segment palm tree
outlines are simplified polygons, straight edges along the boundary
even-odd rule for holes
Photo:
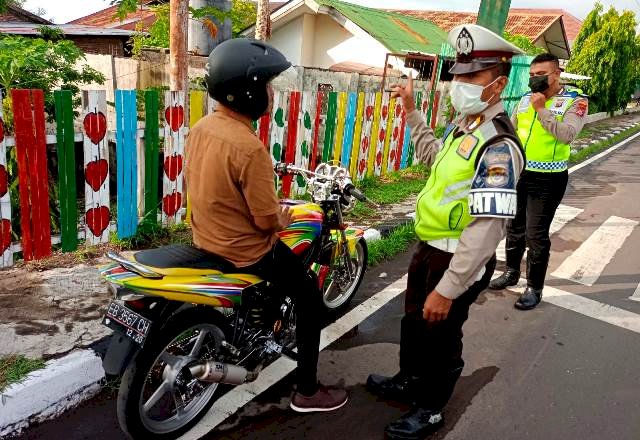
[[[257,0],[257,16],[255,37],[256,39],[265,41],[269,39],[271,35],[271,25],[269,4],[269,0]]]

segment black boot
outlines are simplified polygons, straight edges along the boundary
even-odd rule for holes
[[[418,407],[414,407],[411,411],[404,415],[399,419],[386,427],[385,432],[388,438],[393,440],[397,439],[406,440],[423,440],[425,436],[435,431],[443,425],[444,421],[441,412],[426,409]]]
[[[373,394],[388,400],[394,400],[407,403],[413,403],[412,385],[413,385],[416,379],[401,372],[392,377],[384,376],[373,374],[369,375],[366,385],[367,390]]]
[[[522,310],[529,310],[534,308],[540,303],[542,296],[542,289],[538,289],[531,287],[527,287],[525,290],[514,304],[515,308]]]
[[[520,276],[520,272],[514,269],[508,268],[501,276],[493,280],[489,284],[489,289],[496,290],[502,290],[510,286],[514,286],[518,283]]]

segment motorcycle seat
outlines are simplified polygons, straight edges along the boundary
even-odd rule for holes
[[[178,244],[175,244],[153,249],[140,251],[134,254],[134,259],[139,263],[153,268],[164,269],[176,268],[181,269],[189,269],[212,270],[228,273],[235,271],[235,266],[223,258],[219,256],[191,246]]]

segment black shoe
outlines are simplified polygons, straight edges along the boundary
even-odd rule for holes
[[[515,308],[522,310],[529,310],[534,308],[540,303],[542,296],[542,289],[535,289],[531,287],[527,287],[525,290],[514,304]]]
[[[435,431],[443,425],[444,420],[440,411],[436,411],[415,407],[409,412],[387,426],[385,432],[388,438],[394,440],[423,440],[425,436]]]
[[[520,276],[520,272],[512,269],[507,269],[501,276],[493,280],[489,284],[489,289],[496,290],[502,290],[510,286],[514,286],[518,283]]]
[[[415,381],[416,379],[406,375],[401,372],[392,377],[384,376],[373,374],[369,375],[366,385],[367,390],[373,394],[388,400],[395,400],[407,403],[413,403],[411,386]]]

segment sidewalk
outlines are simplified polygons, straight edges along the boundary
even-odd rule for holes
[[[94,351],[97,344],[112,332],[100,323],[104,309],[110,298],[105,284],[98,276],[97,267],[107,262],[104,258],[98,258],[85,264],[40,271],[34,265],[9,269],[0,271],[0,355],[21,354],[31,358],[43,358],[49,361],[45,369],[33,372],[23,384],[11,386],[0,394],[0,437],[42,419],[56,416],[67,408],[95,394],[104,375],[100,367],[100,356]],[[415,205],[415,195],[401,203],[385,206],[369,217],[370,221],[356,224],[367,229],[365,237],[374,241],[398,225],[410,221]],[[571,147],[574,152],[593,144],[609,138],[640,121],[640,112],[595,122],[587,126]],[[40,402],[32,404],[22,401],[24,395],[40,397]],[[49,396],[39,395],[47,389],[51,390]]]

